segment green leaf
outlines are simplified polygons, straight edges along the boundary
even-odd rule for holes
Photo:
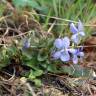
[[[39,8],[39,4],[34,0],[13,0],[13,4],[18,8],[18,7],[22,7],[29,6],[33,8]]]
[[[34,74],[35,77],[40,76],[43,74],[43,71],[39,69],[38,69],[36,70],[35,70],[33,74]]]
[[[72,75],[76,77],[80,77],[81,76],[82,77],[86,77],[90,76],[91,72],[90,74],[90,70],[91,69],[82,67],[79,65],[75,65],[73,66],[75,70],[73,74]]]
[[[31,79],[35,79],[37,77],[42,75],[43,73],[43,71],[39,69],[35,70],[30,70],[29,78]]]
[[[45,61],[47,59],[48,55],[46,51],[47,50],[43,50],[43,49],[39,51],[37,58],[38,61]]]
[[[36,1],[37,0],[26,0],[28,1],[28,5],[32,7],[33,8],[38,8],[38,10],[40,6],[39,5]]]
[[[47,70],[50,72],[55,73],[59,73],[59,70],[58,70],[56,65],[52,64],[50,64],[47,66]]]
[[[29,53],[25,51],[25,53],[23,50],[22,54],[22,56],[23,54],[22,59],[28,60],[32,59],[32,55],[31,54],[27,54]]]
[[[36,78],[34,75],[34,74],[33,70],[30,70],[30,73],[28,78],[32,80]]]
[[[90,76],[91,72],[90,74],[90,69],[88,68],[84,68],[79,65],[75,65],[71,66],[65,66],[61,68],[61,72],[65,73],[74,77],[86,77]]]
[[[41,80],[37,79],[35,79],[33,80],[36,86],[40,87],[42,85]]]
[[[28,78],[34,82],[36,86],[40,87],[42,83],[41,84],[41,80],[35,78],[38,76],[40,76],[44,73],[43,72],[42,70],[37,70],[39,71],[35,70],[37,71],[30,70],[30,74],[29,74]]]
[[[34,57],[31,58],[33,59],[29,59],[23,58],[23,60],[22,60],[24,65],[25,65],[35,70],[38,69],[35,67],[38,67],[38,62],[36,58]]]
[[[28,2],[28,0],[12,0],[14,5],[18,8],[18,7],[22,7],[26,6],[26,5]]]
[[[49,10],[47,7],[48,6],[40,6],[38,10],[40,11],[40,13],[44,14],[48,14]]]
[[[66,73],[70,75],[72,75],[73,71],[74,71],[73,68],[72,68],[68,66],[65,66],[61,68],[61,71],[66,74]]]
[[[47,58],[47,56],[41,56],[39,53],[37,59],[39,61],[45,61]]]
[[[9,46],[11,47],[7,48],[8,55],[11,56],[16,55],[18,50],[16,46],[12,45],[14,46]]]

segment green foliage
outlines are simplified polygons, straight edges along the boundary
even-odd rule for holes
[[[83,68],[82,66],[78,65],[73,65],[71,66],[65,66],[61,68],[62,72],[63,72],[71,76],[76,77],[88,77],[92,74],[89,68]]]
[[[42,81],[36,78],[40,76],[43,74],[43,71],[39,69],[34,71],[32,70],[31,69],[28,77],[28,79],[32,80],[35,84],[35,85],[40,86],[41,86],[42,83],[40,82]]]
[[[39,8],[39,4],[34,0],[13,0],[13,3],[17,8],[20,7],[18,8],[22,7],[26,7],[27,6],[35,8]]]
[[[43,13],[47,13],[48,11],[47,7],[44,7],[43,5],[43,7],[38,4],[40,3],[35,0],[12,0],[14,5],[15,5],[17,9],[21,9],[27,7],[31,8],[29,9],[34,9],[38,10]]]

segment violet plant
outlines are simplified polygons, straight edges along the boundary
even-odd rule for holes
[[[82,48],[79,47],[78,49],[78,45],[81,43],[82,37],[84,37],[85,36],[84,27],[81,21],[79,20],[77,28],[74,23],[70,23],[70,31],[73,33],[70,40],[69,37],[65,36],[67,37],[61,38],[57,38],[54,42],[54,46],[56,49],[52,54],[53,59],[55,60],[59,59],[64,62],[67,62],[71,60],[71,62],[72,60],[74,64],[77,64],[79,59],[79,57],[81,61],[84,56],[84,53]],[[75,46],[72,46],[73,45]]]

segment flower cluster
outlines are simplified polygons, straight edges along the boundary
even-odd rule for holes
[[[74,64],[77,64],[78,62],[78,58],[82,59],[83,56],[84,58],[84,54],[82,48],[78,48],[76,47],[78,46],[74,47],[75,46],[71,47],[71,42],[75,44],[73,45],[78,45],[80,42],[83,36],[85,36],[83,25],[81,21],[79,20],[77,28],[74,24],[75,23],[70,23],[70,30],[73,34],[72,33],[71,41],[67,36],[63,38],[57,38],[54,43],[54,46],[56,49],[53,53],[52,55],[53,59],[57,60],[58,59],[59,59],[64,62],[68,62],[68,61],[72,60]]]

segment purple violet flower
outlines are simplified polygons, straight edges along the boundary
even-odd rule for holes
[[[79,57],[81,61],[84,56],[84,52],[79,49],[67,48],[69,49],[65,48],[67,49],[62,49],[53,53],[52,57],[56,60],[59,59],[64,62],[66,62],[70,60],[71,59],[70,54],[72,55],[72,60],[74,64],[77,64],[78,62]]]
[[[60,39],[61,38],[56,39],[54,43],[54,47],[58,48],[56,49],[68,48],[70,45],[70,39],[67,37],[62,38]]]
[[[82,51],[79,50],[81,49],[74,49],[76,50],[72,53],[73,57],[72,60],[74,64],[77,64],[78,62],[78,57],[80,57],[81,61],[84,56],[84,52]]]
[[[55,51],[57,52],[53,52],[52,55],[53,59],[58,60],[56,59],[60,59],[61,53],[60,51]]]
[[[25,39],[24,41],[23,48],[27,49],[28,48],[30,47],[30,39]]]
[[[62,50],[54,52],[52,56],[54,60],[55,59],[56,61],[56,59],[60,59],[61,61],[66,62],[70,60],[70,56],[68,50],[66,50],[62,49]]]
[[[82,50],[84,49],[78,48],[80,49],[76,48],[78,49],[72,48],[70,48],[70,39],[67,37],[63,37],[65,38],[57,38],[54,42],[54,47],[56,48],[52,54],[53,59],[57,60],[58,59],[59,59],[64,62],[69,62],[67,61],[72,60],[74,64],[77,64],[79,59],[80,59],[81,61],[84,56],[84,52]],[[83,36],[85,36],[84,29],[82,22],[79,20],[77,28],[74,24],[75,23],[71,23],[70,25],[70,29],[73,34],[71,38],[71,39],[77,46],[79,44]]]
[[[79,20],[77,28],[74,24],[75,23],[71,23],[70,26],[70,30],[73,34],[71,38],[72,40],[75,44],[79,44],[81,40],[82,37],[85,36],[84,28],[82,22]]]
[[[68,49],[70,46],[70,39],[68,37],[64,37],[64,38],[59,39],[61,38],[59,38],[55,40],[54,45],[59,51],[54,52],[52,56],[53,56],[54,59],[60,59],[60,60],[65,62],[70,60],[70,56],[68,50]]]
[[[66,49],[64,50],[62,50],[60,58],[61,61],[66,62],[70,60],[70,56],[68,50]]]

